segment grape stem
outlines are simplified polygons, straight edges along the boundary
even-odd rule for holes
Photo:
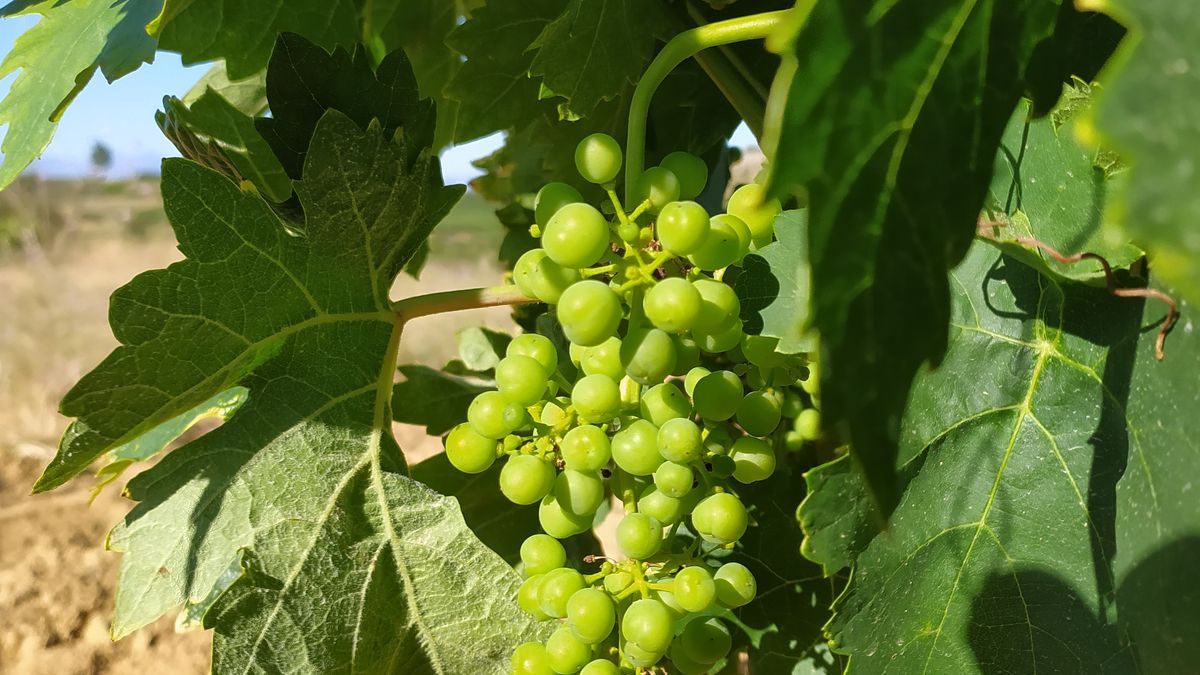
[[[784,22],[791,10],[783,10],[752,15],[712,23],[679,33],[665,45],[648,67],[634,89],[629,112],[626,151],[625,182],[626,201],[632,202],[634,187],[644,168],[646,127],[650,103],[655,91],[673,69],[688,58],[707,48],[739,42],[766,38],[773,30]]]
[[[413,319],[434,314],[486,307],[531,303],[537,301],[523,294],[514,284],[493,287],[464,289],[415,296],[392,302],[391,307],[398,323],[402,325]]]

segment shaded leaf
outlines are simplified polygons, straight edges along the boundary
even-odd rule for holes
[[[877,524],[872,518],[870,497],[861,474],[847,454],[832,461],[809,470],[804,477],[807,490],[806,499],[800,505],[796,514],[805,536],[801,550],[805,557],[821,565],[826,575],[830,576],[851,565],[857,556],[878,532]]]
[[[737,276],[734,287],[741,301],[742,317],[747,332],[781,339],[776,350],[788,354],[815,351],[816,341],[808,330],[811,283],[807,246],[807,213],[803,210],[785,211],[776,218],[774,226],[778,240],[745,257],[742,262],[743,272]]]
[[[250,116],[255,116],[266,112],[268,108],[266,85],[266,72],[265,68],[243,79],[231,80],[223,61],[215,64],[197,81],[181,100],[189,107],[210,90],[218,94],[236,109]]]
[[[463,364],[472,371],[480,372],[492,370],[505,354],[508,343],[513,339],[511,335],[482,327],[471,327],[456,333],[456,341],[460,358]]]
[[[493,388],[488,382],[473,378],[467,378],[417,365],[400,366],[399,370],[405,379],[395,386],[393,398],[393,419],[398,422],[425,426],[427,434],[441,435],[466,419],[466,414],[470,403],[477,394]],[[440,492],[447,493],[435,485],[430,485]]]

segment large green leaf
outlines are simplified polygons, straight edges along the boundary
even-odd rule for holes
[[[1157,362],[1144,328],[1162,319],[1163,307],[1109,295],[1105,289],[1046,275],[981,243],[952,275],[956,286],[951,347],[941,368],[918,378],[903,426],[901,459],[912,476],[887,532],[877,535],[856,560],[852,584],[837,602],[830,632],[836,648],[851,655],[850,672],[919,671],[956,672],[1185,672],[1200,651],[1200,595],[1184,576],[1200,562],[1200,518],[1187,489],[1200,467],[1194,439],[1200,434],[1194,373],[1200,365],[1200,338],[1185,329],[1172,336],[1167,364]]]
[[[779,338],[778,351],[785,353],[813,351],[817,345],[808,329],[808,319],[811,284],[807,247],[807,213],[803,210],[782,212],[776,219],[774,227],[779,240],[745,257],[742,263],[743,270],[733,283],[741,301],[742,315],[747,333]]]
[[[776,194],[806,187],[810,198],[809,255],[813,279],[813,322],[821,336],[824,353],[821,388],[824,420],[844,428],[883,513],[890,512],[898,499],[895,464],[899,420],[914,376],[923,363],[938,362],[946,349],[949,293],[945,271],[962,257],[972,239],[991,175],[991,162],[1006,124],[1024,88],[1023,69],[1038,42],[1052,33],[1058,12],[1058,0],[854,0],[816,3],[790,49],[773,92],[787,99],[768,129],[768,155],[773,157],[770,187]]]
[[[120,2],[100,0],[14,0],[0,9],[0,18],[33,13],[43,15],[39,22],[18,38],[0,65],[0,78],[18,73],[7,96],[0,103],[0,125],[7,125],[2,147],[4,157],[0,169],[0,190],[12,182],[28,164],[38,157],[50,142],[62,111],[90,80],[98,68],[110,82],[153,60],[156,42],[145,32],[146,23],[155,17],[162,5],[162,0],[127,0]]]
[[[1200,40],[1200,4],[1165,0],[1087,0],[1078,4],[1107,13],[1121,21],[1130,30],[1109,67],[1101,74],[1104,87],[1098,98],[1092,132],[1099,131],[1099,139],[1115,148],[1131,166],[1128,186],[1110,206],[1110,217],[1125,226],[1136,241],[1152,253],[1155,271],[1193,301],[1200,301],[1200,267],[1195,263],[1200,254],[1200,193],[1195,189],[1200,158],[1200,119],[1193,113],[1200,96],[1200,52],[1194,47]]]

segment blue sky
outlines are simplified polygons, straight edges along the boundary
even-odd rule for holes
[[[178,154],[160,132],[152,119],[164,95],[184,95],[209,66],[203,65],[184,67],[175,53],[159,52],[154,63],[147,65],[110,85],[99,74],[66,111],[53,140],[39,161],[34,163],[33,170],[48,176],[78,175],[87,171],[91,150],[95,142],[102,141],[112,149],[114,159],[113,174],[120,176],[156,170],[161,158]],[[449,181],[462,182],[480,174],[469,162],[492,152],[501,143],[499,134],[449,149],[443,153],[444,173]],[[36,22],[37,17],[19,17],[0,20],[0,53],[7,54],[16,38]],[[734,135],[734,144],[742,146],[755,145],[753,137],[743,125]],[[15,74],[0,81],[0,96],[6,95]]]

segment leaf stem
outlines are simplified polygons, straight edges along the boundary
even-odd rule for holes
[[[672,70],[686,59],[707,48],[738,42],[764,38],[785,20],[791,10],[782,10],[752,15],[704,25],[678,34],[667,43],[647,68],[634,90],[630,105],[626,151],[625,183],[626,201],[632,201],[634,186],[643,169],[645,152],[645,140],[647,119],[651,98],[658,87]]]
[[[414,296],[390,303],[398,322],[402,324],[412,319],[429,315],[485,307],[531,303],[537,301],[523,294],[516,285],[504,285],[492,287],[464,289]]]

